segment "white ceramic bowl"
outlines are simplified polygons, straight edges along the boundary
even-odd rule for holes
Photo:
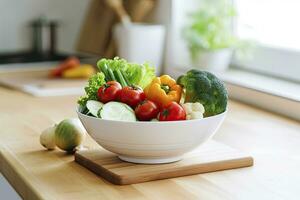
[[[87,131],[98,144],[109,151],[117,154],[119,158],[125,161],[136,163],[145,163],[150,164],[174,162],[182,159],[183,155],[197,147],[213,136],[225,118],[226,112],[210,117],[202,119],[171,122],[129,122],[105,120],[85,115],[77,111],[80,120]]]

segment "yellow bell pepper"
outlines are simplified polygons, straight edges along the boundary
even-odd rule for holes
[[[66,70],[62,73],[62,77],[65,78],[88,78],[95,73],[95,70],[93,66],[86,64],[84,64],[79,67]]]
[[[176,81],[169,76],[168,75],[164,75],[159,77],[154,78],[150,84],[144,89],[145,94],[147,98],[148,99],[154,102],[159,106],[162,107],[173,101],[177,102],[178,103],[179,102],[181,97],[182,89],[180,85],[176,84]]]

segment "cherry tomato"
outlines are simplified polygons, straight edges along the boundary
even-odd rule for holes
[[[106,103],[110,101],[113,101],[118,99],[119,93],[121,91],[122,87],[118,82],[114,81],[109,81],[98,89],[98,93],[97,94],[99,101]]]
[[[109,85],[114,86],[120,89],[121,91],[122,87],[121,84],[119,82],[115,81],[109,81],[105,84]]]
[[[123,88],[122,88],[121,92],[120,90],[119,100],[124,103],[125,103],[130,106],[134,108],[141,102],[145,100],[145,98],[146,98],[144,93],[143,90],[137,87],[131,86],[127,86]]]
[[[135,110],[135,113],[137,117],[140,121],[148,121],[154,118],[156,118],[159,112],[159,109],[157,105],[153,102],[149,100],[145,100],[138,104],[138,105]]]
[[[164,107],[159,114],[159,121],[171,121],[186,120],[186,113],[184,109],[177,103],[176,102],[172,102],[168,104]]]

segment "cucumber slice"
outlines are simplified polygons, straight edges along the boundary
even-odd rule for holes
[[[83,114],[87,114],[89,112],[87,108],[86,107],[86,106],[79,105],[78,110],[79,112]]]
[[[136,117],[134,112],[132,108],[127,105],[123,103],[117,102],[111,102],[104,104],[100,112],[100,115],[102,119],[112,120],[121,121],[132,121],[132,122],[136,121]]]
[[[86,104],[86,106],[89,111],[89,113],[96,117],[99,117],[98,113],[101,108],[102,108],[104,104],[98,101],[92,100],[88,100]]]

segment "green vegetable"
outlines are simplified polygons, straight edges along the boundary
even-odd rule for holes
[[[156,77],[155,72],[155,68],[148,63],[144,63],[142,66],[142,68],[144,68],[142,77],[140,79],[138,85],[143,89],[150,84],[155,77]]]
[[[186,40],[191,54],[192,59],[195,60],[200,53],[204,50],[216,50],[224,48],[236,47],[238,40],[234,35],[232,31],[232,22],[235,16],[236,16],[236,12],[231,0],[204,0],[201,5],[201,8],[194,12],[189,15],[190,22],[185,28],[184,26],[183,35],[184,39]]]
[[[155,69],[147,63],[140,65],[142,64],[130,63],[125,60],[126,59],[121,59],[117,57],[113,58],[115,59],[102,59],[97,62],[97,67],[98,65],[99,70],[105,73],[106,69],[106,68],[111,69],[116,77],[117,81],[120,73],[116,71],[118,70],[120,71],[127,85],[134,85],[142,87],[140,88],[145,88],[152,80],[155,76]]]
[[[108,67],[108,72],[110,77],[112,81],[117,81],[116,77],[114,75],[113,71],[109,68]]]
[[[81,123],[78,119],[74,118],[72,119],[66,119],[59,123],[57,126],[55,130],[55,142],[58,147],[63,150],[69,152],[73,152],[76,147],[80,145],[83,141],[85,137],[86,133]]]
[[[120,70],[121,73],[124,79],[128,86],[129,84],[130,86],[130,81],[128,80],[126,75],[124,71]]]
[[[127,105],[123,103],[115,102],[111,101],[113,102],[105,103],[100,112],[100,115],[102,119],[112,120],[121,121],[136,121],[136,117],[133,109]]]
[[[40,141],[41,145],[42,145],[49,150],[51,150],[55,149],[56,146],[54,138],[56,126],[52,126],[54,127],[50,127],[44,130],[40,136]]]
[[[147,63],[141,64],[143,65],[132,63],[129,64],[130,67],[125,71],[125,75],[129,81],[130,82],[135,85],[140,87],[143,89],[151,83],[151,82],[155,77],[155,72],[154,68]]]
[[[105,84],[105,77],[103,73],[101,72],[100,72],[93,75],[89,78],[88,85],[84,88],[86,93],[86,95],[79,98],[78,100],[78,104],[82,107],[81,110],[85,110],[86,102],[89,100],[97,100],[97,92],[100,87],[104,84]]]
[[[115,70],[115,71],[118,78],[117,78],[119,83],[123,86],[121,87],[125,87],[129,85],[128,84],[125,80],[120,70],[118,69]]]
[[[84,114],[88,112],[87,108],[86,107],[86,103],[89,99],[90,98],[86,95],[84,96],[79,97],[78,101],[77,102],[79,105],[79,112],[84,113]]]
[[[184,87],[185,91],[185,102],[193,102],[191,103],[200,102],[204,106],[205,110],[204,117],[216,115],[225,111],[226,110],[228,97],[226,88],[225,87],[221,80],[219,80],[216,76],[209,72],[197,70],[194,69],[187,72],[186,75],[183,75],[178,78],[177,83]]]
[[[104,104],[98,101],[93,100],[89,100],[88,102],[87,100],[86,106],[89,112],[90,113],[95,117],[99,117],[98,115],[99,111],[103,106]]]
[[[111,80],[110,76],[108,72],[108,69],[106,65],[103,65],[101,69],[101,70],[103,73],[105,77],[106,82],[107,81],[110,81]]]

